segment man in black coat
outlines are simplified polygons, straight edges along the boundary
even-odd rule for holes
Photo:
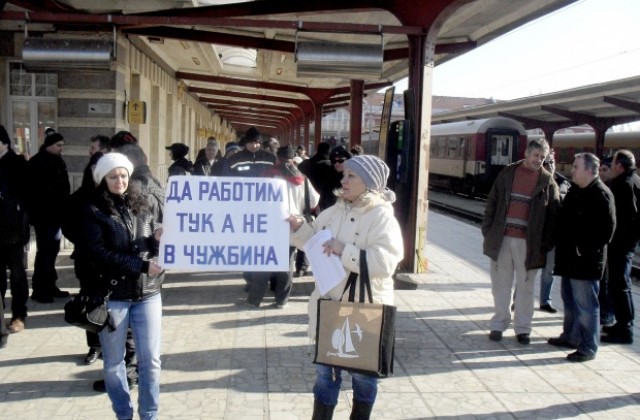
[[[208,140],[202,157],[196,159],[194,167],[193,175],[203,175],[207,176],[211,174],[211,169],[216,161],[218,155],[219,149],[219,145],[216,139],[211,136]]]
[[[169,166],[168,171],[168,176],[187,175],[191,175],[194,170],[194,166],[192,162],[186,158],[189,151],[189,147],[182,143],[173,143],[172,145],[165,147],[166,150],[170,150],[171,158],[174,162]]]
[[[223,174],[225,176],[250,177],[265,177],[267,171],[272,168],[276,161],[276,157],[270,153],[261,149],[261,133],[254,127],[250,127],[241,138],[239,144],[242,150],[230,156],[227,161],[227,165]],[[244,290],[249,291],[252,280],[255,277],[259,278],[265,274],[258,272],[244,272],[243,276],[247,284]]]
[[[260,132],[254,127],[250,127],[240,141],[239,146],[243,148],[240,152],[236,153],[228,159],[228,172],[224,175],[247,177],[259,177],[264,176],[264,173],[274,165],[276,161],[275,155],[261,149],[261,137]]]
[[[566,195],[558,216],[555,273],[562,277],[561,294],[564,307],[563,331],[559,337],[549,339],[548,344],[577,350],[568,355],[567,360],[573,362],[583,362],[594,359],[598,350],[599,320],[599,306],[598,293],[607,258],[607,246],[613,236],[616,224],[616,211],[613,195],[609,189],[598,177],[600,162],[595,155],[588,153],[576,154],[571,173],[573,184]]]
[[[24,262],[24,246],[29,238],[29,228],[24,209],[24,188],[23,183],[26,172],[26,161],[23,156],[18,155],[11,149],[11,141],[4,127],[0,125],[0,290],[1,298],[3,305],[7,289],[6,267],[10,269],[10,286],[12,298],[11,308],[12,316],[8,331],[15,333],[22,331],[27,314],[27,303],[29,292],[28,282]],[[0,318],[0,323],[4,324],[4,320]]]
[[[241,151],[241,147],[235,142],[230,141],[225,146],[225,152],[224,156],[219,159],[212,165],[210,173],[211,176],[224,176],[230,174],[229,165],[229,159],[235,154]]]
[[[335,204],[337,198],[334,193],[335,189],[340,187],[341,174],[338,174],[329,156],[330,148],[330,143],[322,142],[317,145],[317,152],[310,158],[305,160],[298,165],[298,169],[306,176],[313,187],[320,195],[318,207],[321,211]]]
[[[70,191],[70,185],[66,165],[61,156],[64,144],[64,137],[51,129],[37,154],[30,159],[27,164],[27,195],[26,200],[30,223],[34,226],[37,249],[32,279],[33,299],[41,303],[52,303],[54,298],[61,298],[68,297],[69,293],[61,290],[56,286],[57,274],[55,267],[56,260],[60,247],[62,221]]]
[[[615,199],[616,215],[616,229],[609,248],[608,257],[608,295],[612,304],[616,321],[615,325],[603,327],[602,342],[624,344],[633,344],[634,307],[631,286],[631,271],[632,259],[640,237],[640,177],[636,174],[635,157],[629,150],[621,150],[615,153],[611,169],[612,178],[609,185]]]

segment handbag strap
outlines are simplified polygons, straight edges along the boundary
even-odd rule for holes
[[[312,210],[310,205],[309,186],[309,182],[307,178],[305,176],[304,183],[304,209],[303,214],[308,223],[309,222],[311,221]]]
[[[351,272],[345,286],[341,299],[349,288],[349,301],[354,303],[355,299],[356,282],[360,277],[359,286],[359,303],[365,303],[365,292],[368,297],[369,303],[373,303],[372,292],[369,273],[366,258],[366,250],[360,250],[360,274]]]
[[[373,303],[371,283],[369,274],[367,261],[366,254],[366,250],[361,250],[360,253],[360,301],[364,303],[365,287],[369,302],[369,303]]]

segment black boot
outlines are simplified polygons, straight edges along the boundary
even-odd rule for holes
[[[332,419],[335,406],[331,406],[325,405],[318,401],[314,399],[314,409],[313,413],[312,420],[330,420]]]
[[[372,409],[374,404],[369,404],[353,400],[352,413],[351,411],[350,420],[369,420]]]

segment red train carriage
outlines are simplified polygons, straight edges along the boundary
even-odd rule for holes
[[[552,147],[555,152],[556,167],[558,171],[566,175],[570,174],[571,168],[575,154],[584,152],[595,153],[595,133],[573,133],[571,134],[555,134],[553,137]],[[635,156],[637,163],[640,156],[640,132],[636,131],[624,132],[609,132],[605,133],[605,138],[603,156],[613,156],[615,152],[620,149],[626,149],[631,151]]]
[[[455,191],[474,195],[487,193],[499,171],[507,165],[522,158],[526,148],[527,134],[522,124],[509,118],[498,117],[434,125],[431,128],[431,136],[429,170],[429,181],[431,185],[443,187]]]

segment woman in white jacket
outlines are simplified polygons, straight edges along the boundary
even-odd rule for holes
[[[359,273],[360,250],[365,250],[371,283],[374,303],[393,304],[393,282],[392,275],[403,256],[403,241],[399,225],[393,213],[394,193],[385,187],[389,172],[387,165],[378,157],[370,155],[360,155],[346,161],[338,202],[321,213],[315,221],[307,224],[301,216],[291,216],[288,220],[292,229],[292,242],[300,249],[318,230],[329,229],[333,238],[322,245],[325,253],[339,255],[347,274],[341,283],[322,297],[340,301],[350,272]],[[331,419],[338,400],[342,378],[342,369],[317,364],[314,391],[314,407],[313,420]],[[354,394],[351,419],[368,419],[377,395],[377,379],[373,377],[350,371]],[[317,305],[320,293],[316,287],[309,301],[309,336],[315,339]]]

